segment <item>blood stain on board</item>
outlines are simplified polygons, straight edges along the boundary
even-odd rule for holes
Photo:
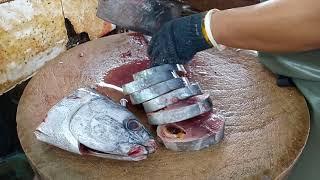
[[[130,50],[126,52],[120,54],[120,58],[128,58],[132,56],[132,54]]]
[[[120,87],[125,84],[130,82],[133,81],[133,74],[134,74],[150,67],[150,61],[146,58],[147,59],[135,60],[127,64],[124,64],[118,67],[112,69],[105,73],[104,77],[104,81],[105,83],[114,85]],[[97,86],[96,90],[100,93],[111,98],[112,99],[116,102],[118,102],[123,98],[127,99],[128,103],[126,105],[129,111],[136,115],[143,125],[147,128],[152,130],[152,133],[155,134],[155,129],[151,129],[150,123],[149,125],[147,122],[147,118],[142,106],[143,105],[133,105],[130,100],[128,96],[124,96],[122,92],[115,90],[115,89]],[[128,55],[130,53],[125,53],[124,56]]]
[[[134,61],[130,63],[122,65],[123,66],[117,67],[107,72],[104,77],[104,82],[115,85],[121,87],[121,86],[130,82],[133,81],[133,74],[134,74],[143,70],[149,68],[149,60],[145,59],[144,60]]]
[[[139,33],[133,32],[135,33],[129,33],[128,36],[132,36],[133,40],[135,41],[140,45],[147,45],[148,43],[144,36],[140,33]]]

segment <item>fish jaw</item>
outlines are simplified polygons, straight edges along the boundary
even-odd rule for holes
[[[136,147],[134,149],[130,150],[132,154],[134,150],[137,151],[133,154],[130,155],[132,156],[127,155],[111,154],[98,151],[91,149],[81,144],[80,145],[80,154],[83,155],[94,156],[109,159],[111,159],[123,161],[140,161],[146,159],[148,154],[145,149]]]
[[[92,151],[91,153],[90,151],[88,155],[104,158],[109,159],[111,159],[125,161],[139,161],[147,159],[147,155],[143,155],[135,157],[125,156],[116,155],[112,154],[100,153]]]
[[[135,146],[129,150],[131,151],[128,152],[128,156],[131,157],[137,157],[145,155],[149,154],[148,153],[148,152],[144,146],[138,145],[136,146]]]
[[[128,156],[135,159],[136,158],[142,157],[141,158],[150,154],[154,153],[157,148],[157,144],[156,144],[155,140],[152,139],[150,140],[143,146],[141,145],[135,146],[129,150],[131,151],[128,152]]]
[[[114,154],[106,153],[94,150],[87,147],[81,144],[80,145],[80,151],[82,155],[87,155],[94,156],[111,159],[126,161],[140,161],[146,159],[148,155],[154,153],[157,147],[155,140],[151,140],[147,142],[146,145],[133,145],[126,155]]]

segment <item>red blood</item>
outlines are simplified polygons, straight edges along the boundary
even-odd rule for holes
[[[137,32],[133,33],[129,33],[128,36],[132,36],[133,37],[133,41],[134,40],[140,45],[147,45],[148,44],[145,38],[141,33],[135,33]]]
[[[134,62],[127,64],[125,64],[119,67],[113,69],[106,73],[104,77],[104,82],[115,85],[121,87],[121,86],[130,82],[134,80],[133,79],[132,75],[136,73],[146,69],[149,68],[149,60],[145,59],[145,60],[134,61]]]
[[[193,78],[192,77],[192,72],[188,71],[187,72],[184,76],[189,79]]]
[[[144,149],[142,148],[144,147],[138,146],[133,148],[128,152],[128,156],[133,157],[141,155],[141,152],[142,154]]]
[[[179,99],[175,97],[176,98],[172,98],[170,101],[170,102],[175,103],[179,102]]]
[[[84,144],[79,144],[79,148],[80,154],[86,155],[84,154],[89,154],[89,148],[83,145]]]
[[[172,102],[176,102],[174,104],[170,105],[165,108],[166,110],[178,108],[187,106],[195,104],[200,101],[202,100],[200,99],[199,98],[195,96],[196,97],[192,97],[184,100],[177,100],[177,98],[172,99]]]
[[[189,67],[190,66],[184,66],[186,71],[186,73],[182,75],[185,77],[189,79],[193,78],[192,77],[192,73]]]
[[[182,100],[180,100],[176,98],[170,99],[172,100],[170,101],[175,103],[168,106],[161,110],[170,110],[183,107],[195,104],[202,101],[203,100],[207,97],[209,96],[205,94],[203,95],[199,95],[195,96]]]
[[[127,58],[132,56],[132,54],[130,50],[126,52],[121,54],[120,55],[121,58]]]

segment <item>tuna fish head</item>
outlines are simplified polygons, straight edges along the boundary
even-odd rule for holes
[[[113,101],[109,98],[101,95],[89,88],[81,88],[62,100],[49,110],[46,120],[40,124],[35,133],[38,140],[48,143],[72,152],[84,155],[90,155],[113,159],[138,161],[146,158],[148,154],[153,153],[156,147],[155,141],[147,129],[138,121],[137,117],[127,110],[127,108]]]

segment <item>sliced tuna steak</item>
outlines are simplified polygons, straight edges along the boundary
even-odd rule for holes
[[[177,78],[171,79],[167,81],[162,82],[142,90],[138,91],[135,92],[130,95],[130,99],[133,105],[134,104],[140,104],[144,102],[152,99],[169,92],[175,90],[189,85],[189,80],[183,77],[181,78]]]
[[[166,64],[158,66],[157,66],[141,71],[137,73],[133,74],[133,79],[135,80],[149,78],[149,77],[157,74],[162,72],[171,71],[175,71],[179,74],[186,74],[186,71],[183,65],[175,64],[176,65],[170,64]]]
[[[181,100],[187,99],[187,98],[198,95],[202,94],[200,86],[197,84],[192,84],[192,85],[181,88],[170,92],[166,94],[160,96],[149,101],[143,103],[143,106],[145,110],[147,113],[159,110],[164,108]]]
[[[175,71],[163,71],[165,72],[160,72],[142,79],[138,79],[122,86],[123,90],[123,93],[126,95],[131,94],[137,91],[147,88],[151,86],[174,78],[178,78],[179,77]]]
[[[207,113],[188,120],[170,124],[161,125],[157,127],[157,134],[160,138],[166,147],[167,148],[174,151],[190,151],[199,150],[210,146],[219,142],[223,139],[224,135],[224,122],[222,118],[217,116],[211,112]]]
[[[203,94],[205,95],[200,95],[189,98],[185,100],[178,101],[178,102],[167,107],[161,110],[156,112],[152,112],[147,114],[149,123],[154,125],[158,125],[163,124],[172,123],[181,121],[195,117],[210,111],[212,110],[212,103],[210,98],[208,94]]]

